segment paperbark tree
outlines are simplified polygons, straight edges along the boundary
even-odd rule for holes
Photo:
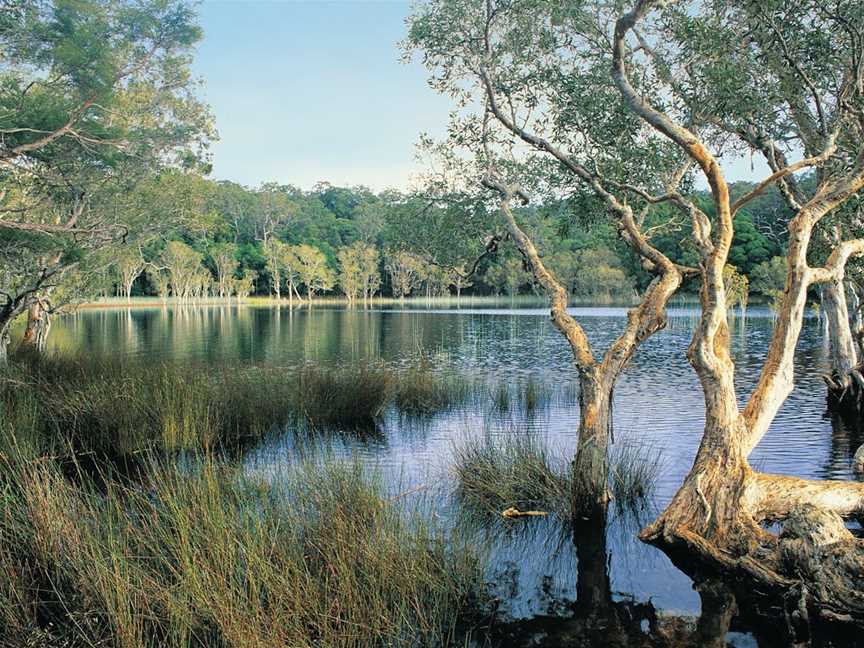
[[[210,256],[213,262],[214,269],[216,270],[217,286],[218,292],[220,299],[231,295],[231,282],[239,266],[239,263],[236,257],[238,248],[236,244],[230,243],[219,243],[210,248]]]
[[[340,287],[350,303],[362,295],[366,300],[380,281],[378,267],[378,254],[374,247],[358,242],[341,249],[337,255],[339,263],[339,272],[338,279]]]
[[[410,295],[413,290],[418,286],[421,280],[421,263],[414,255],[405,251],[394,251],[387,254],[385,260],[385,267],[390,276],[392,293],[395,298],[402,299]]]
[[[426,65],[435,73],[430,83],[441,92],[452,95],[460,108],[468,108],[472,100],[485,106],[484,114],[453,118],[451,147],[469,149],[482,171],[460,177],[474,177],[497,195],[500,224],[549,298],[551,320],[570,346],[580,385],[579,440],[574,464],[577,513],[603,516],[607,499],[607,452],[612,421],[612,396],[620,375],[643,342],[666,325],[666,305],[691,269],[678,266],[651,244],[650,231],[675,224],[657,220],[656,205],[670,203],[688,214],[690,206],[678,192],[691,167],[670,145],[644,127],[625,110],[607,72],[612,60],[604,33],[611,16],[606,5],[586,3],[560,4],[536,1],[521,2],[438,0],[428,3],[412,18],[409,45],[421,51]],[[568,313],[568,291],[549,269],[531,237],[520,225],[513,202],[527,203],[531,184],[556,194],[587,194],[598,212],[606,212],[613,220],[620,235],[653,278],[636,306],[629,311],[624,330],[599,358],[578,321]],[[656,91],[650,81],[641,90],[649,97]]]
[[[200,280],[202,276],[202,266],[203,256],[188,245],[179,241],[169,241],[161,256],[161,264],[167,271],[172,292],[177,299],[184,300],[192,298],[195,294],[196,284],[200,285]],[[209,271],[206,276],[209,278]]]
[[[692,469],[666,510],[640,534],[644,540],[660,545],[676,559],[698,559],[703,566],[739,576],[772,592],[795,593],[796,614],[824,619],[861,619],[864,612],[856,581],[864,563],[864,545],[850,534],[839,519],[864,511],[864,484],[838,481],[815,481],[755,472],[747,460],[793,387],[793,358],[803,319],[809,287],[840,280],[849,257],[864,253],[864,239],[840,241],[820,268],[808,264],[808,248],[816,226],[864,187],[864,122],[861,115],[864,80],[859,41],[840,35],[846,45],[829,50],[816,64],[808,33],[842,33],[848,20],[858,30],[864,23],[864,13],[859,5],[845,5],[845,13],[835,14],[816,2],[790,6],[756,4],[703,14],[654,0],[642,0],[616,22],[613,44],[613,79],[631,111],[678,146],[698,165],[711,190],[715,216],[692,208],[694,239],[700,258],[702,312],[687,355],[699,378],[705,398],[705,430]],[[820,106],[817,129],[824,131],[823,148],[798,161],[778,168],[751,192],[732,203],[723,169],[705,138],[644,97],[632,86],[629,66],[638,52],[661,61],[644,30],[654,28],[657,41],[694,33],[694,29],[661,29],[670,23],[689,27],[712,26],[714,35],[724,29],[728,37],[750,34],[750,47],[739,50],[745,64],[778,56],[785,61],[772,105],[762,107],[775,114],[774,132],[793,140],[808,128],[799,99],[806,95],[805,105]],[[738,406],[726,319],[727,294],[722,277],[732,239],[734,213],[773,183],[785,184],[795,171],[819,167],[816,190],[797,210],[789,225],[786,283],[768,353],[756,386],[743,409]],[[696,93],[707,92],[702,75],[721,59],[729,69],[729,53],[715,50],[713,59],[691,65],[687,71]],[[808,65],[835,67],[821,87],[808,87]],[[713,120],[727,133],[739,131],[733,110]],[[787,520],[780,538],[761,527],[764,522]],[[766,142],[765,149],[778,159],[779,145]],[[760,90],[772,84],[771,74],[759,80]],[[653,23],[647,19],[658,7],[666,7]],[[676,77],[672,92],[682,89],[681,77]],[[830,104],[824,100],[830,91],[836,93]],[[711,110],[711,103],[701,103],[702,110]],[[777,12],[786,12],[778,25]]]
[[[115,265],[114,263],[120,281],[119,286],[123,296],[129,301],[131,297],[133,287],[136,280],[144,271],[146,265],[142,255],[140,249],[132,247],[124,247],[117,251]]]
[[[335,274],[328,264],[326,256],[317,247],[303,244],[292,247],[297,260],[297,271],[300,281],[306,288],[307,297],[310,302],[316,293],[323,290],[329,290],[336,282]]]

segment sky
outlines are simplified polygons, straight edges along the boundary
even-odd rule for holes
[[[307,188],[322,180],[338,185],[365,185],[377,190],[392,188],[405,189],[420,168],[414,160],[414,146],[422,131],[440,135],[445,128],[451,103],[428,87],[426,70],[419,63],[403,64],[398,43],[404,37],[409,1],[313,0],[204,0],[198,10],[205,37],[198,47],[193,70],[204,82],[202,97],[212,106],[220,139],[212,148],[215,178],[232,180],[252,186],[269,180]]]
[[[321,180],[342,186],[364,185],[378,191],[390,188],[406,190],[422,168],[413,156],[420,133],[443,136],[452,106],[450,99],[436,94],[427,84],[428,73],[419,62],[403,63],[398,43],[405,35],[411,0],[204,0],[198,10],[205,37],[198,47],[193,69],[204,83],[202,96],[213,108],[220,140],[213,145],[213,177],[253,186],[272,181],[308,189]],[[729,179],[761,179],[770,172],[761,160],[749,157],[724,163]]]

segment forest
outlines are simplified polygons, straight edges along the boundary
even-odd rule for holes
[[[387,190],[270,178],[248,186],[214,177],[217,122],[192,65],[205,34],[197,5],[187,0],[0,0],[0,645],[69,646],[726,646],[740,630],[757,645],[856,645],[864,624],[864,361],[864,5],[856,0],[682,1],[424,0],[409,7],[393,56],[423,69],[428,88],[451,105],[439,136],[417,133],[416,152],[428,164],[413,185]]]

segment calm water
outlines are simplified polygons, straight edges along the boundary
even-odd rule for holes
[[[331,364],[373,359],[402,367],[414,363],[422,353],[441,369],[460,369],[489,383],[491,389],[501,384],[516,385],[532,378],[552,387],[551,403],[534,416],[494,414],[492,405],[439,415],[424,425],[407,427],[395,415],[386,417],[379,434],[364,440],[346,437],[339,449],[369,457],[390,474],[397,490],[446,483],[448,461],[454,442],[473,434],[510,434],[523,429],[542,436],[565,457],[573,453],[578,417],[572,386],[575,377],[568,348],[541,308],[459,308],[435,309],[383,307],[364,310],[221,306],[87,309],[57,319],[51,334],[54,348],[97,354],[123,354],[151,359],[187,359],[203,362],[234,360],[289,366],[308,361]],[[651,338],[638,353],[615,391],[615,442],[646,442],[662,451],[663,467],[654,508],[663,508],[689,469],[700,438],[703,420],[702,399],[698,382],[684,355],[697,314],[692,308],[672,309],[668,328]],[[796,388],[751,459],[758,469],[812,478],[852,478],[849,459],[857,444],[824,416],[825,392],[820,375],[825,366],[825,348],[818,317],[807,318],[796,356]],[[513,619],[557,612],[577,595],[577,562],[572,543],[552,531],[545,533],[542,521],[537,532],[500,535],[495,542],[495,573],[491,576]],[[635,540],[633,525],[616,518],[610,524],[607,545],[611,598],[615,601],[651,602],[655,608],[669,614],[697,615],[701,603],[690,582],[662,553]],[[751,308],[745,317],[732,320],[733,348],[739,394],[747,394],[756,381],[774,323],[768,310]],[[573,308],[596,349],[604,348],[624,326],[624,308]],[[249,470],[272,476],[291,449],[288,435],[268,441],[247,456]],[[729,634],[731,645],[755,645],[752,636]]]

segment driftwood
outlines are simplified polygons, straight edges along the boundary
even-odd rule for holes
[[[547,516],[548,512],[531,510],[527,511],[521,511],[515,507],[510,507],[502,511],[502,516],[509,519],[526,517],[543,516]]]

